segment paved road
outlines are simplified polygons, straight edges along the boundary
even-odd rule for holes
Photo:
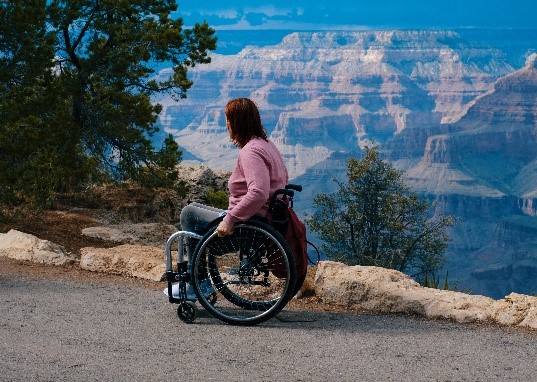
[[[175,306],[168,303],[161,292],[131,285],[120,285],[51,279],[35,280],[14,275],[3,275],[0,269],[0,381],[283,381],[534,381],[537,374],[537,335],[518,330],[430,321],[409,317],[362,314],[309,313],[284,311],[275,319],[256,327],[232,327],[204,314],[189,326],[176,319]]]

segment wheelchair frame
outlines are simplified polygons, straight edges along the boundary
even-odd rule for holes
[[[270,319],[280,311],[294,295],[297,289],[297,280],[295,258],[288,244],[276,228],[255,218],[243,223],[235,224],[233,235],[218,238],[215,230],[222,217],[209,224],[207,232],[203,235],[187,231],[177,231],[168,238],[165,249],[167,292],[170,303],[178,304],[177,315],[182,321],[189,323],[195,320],[198,312],[195,301],[187,299],[186,288],[187,282],[193,286],[198,301],[210,314],[227,323],[235,325],[255,325]],[[301,186],[288,185],[285,189],[277,190],[275,195],[282,195],[286,204],[292,199],[295,189],[301,191]],[[199,241],[192,257],[192,267],[185,258],[186,238]],[[173,248],[177,244],[177,264],[173,262]],[[178,292],[173,294],[173,283],[177,283]],[[282,200],[275,197],[271,201],[271,205]]]

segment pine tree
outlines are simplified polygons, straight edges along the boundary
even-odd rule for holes
[[[0,6],[0,183],[0,196],[2,201],[13,204],[24,203],[48,205],[60,183],[76,174],[84,160],[81,155],[79,143],[69,130],[72,126],[66,110],[65,93],[59,84],[53,70],[54,46],[55,36],[46,26],[46,12],[45,1],[1,1]]]
[[[206,23],[196,24],[190,29],[184,29],[182,19],[172,19],[171,15],[177,8],[175,0],[133,0],[127,1],[105,0],[30,0],[26,1],[1,0],[0,7],[0,199],[5,203],[34,203],[41,206],[49,204],[56,192],[84,187],[87,183],[103,177],[119,180],[134,179],[151,186],[168,185],[181,156],[178,146],[167,137],[160,152],[151,143],[151,136],[157,131],[156,120],[162,106],[152,103],[151,97],[160,93],[170,93],[177,99],[184,98],[192,83],[187,76],[189,67],[210,62],[209,51],[216,48],[215,32]],[[174,69],[158,74],[157,69],[162,62],[170,63]]]
[[[177,9],[176,0],[133,0],[127,1],[105,0],[51,0],[47,7],[48,22],[56,36],[55,66],[70,96],[71,114],[85,152],[98,159],[100,164],[118,179],[130,177],[136,179],[155,159],[154,149],[149,139],[157,130],[155,123],[161,109],[160,105],[152,103],[150,97],[165,92],[182,99],[193,82],[187,78],[188,67],[211,62],[207,52],[216,48],[215,32],[205,23],[196,25],[191,29],[183,29],[183,19],[171,19],[171,13]],[[157,75],[156,69],[161,62],[171,63],[174,69],[166,74]]]
[[[417,277],[434,274],[442,264],[444,259],[443,255],[449,239],[444,230],[453,224],[453,218],[449,216],[435,216],[432,220],[428,218],[430,208],[429,204],[410,191],[403,181],[403,173],[398,171],[389,163],[380,159],[376,150],[366,149],[365,156],[362,160],[350,159],[347,166],[347,184],[338,183],[339,189],[335,194],[320,194],[315,197],[314,204],[316,211],[307,222],[311,230],[318,233],[323,242],[322,247],[329,258],[351,265],[373,265],[408,272]]]

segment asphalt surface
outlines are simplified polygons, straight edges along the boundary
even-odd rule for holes
[[[266,323],[253,327],[237,327],[224,324],[201,310],[199,318],[192,324],[184,324],[176,317],[176,306],[168,303],[162,292],[136,286],[49,279],[39,280],[4,274],[0,271],[0,381],[287,381],[537,381],[537,333],[480,325],[464,325],[443,321],[430,321],[413,317],[364,314],[321,313],[285,311]]]

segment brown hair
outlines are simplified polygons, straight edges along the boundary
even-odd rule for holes
[[[267,140],[266,133],[262,125],[258,108],[254,102],[247,98],[237,98],[229,101],[225,107],[225,114],[227,119],[231,139],[238,147],[242,148],[254,137],[263,138],[261,139]]]

